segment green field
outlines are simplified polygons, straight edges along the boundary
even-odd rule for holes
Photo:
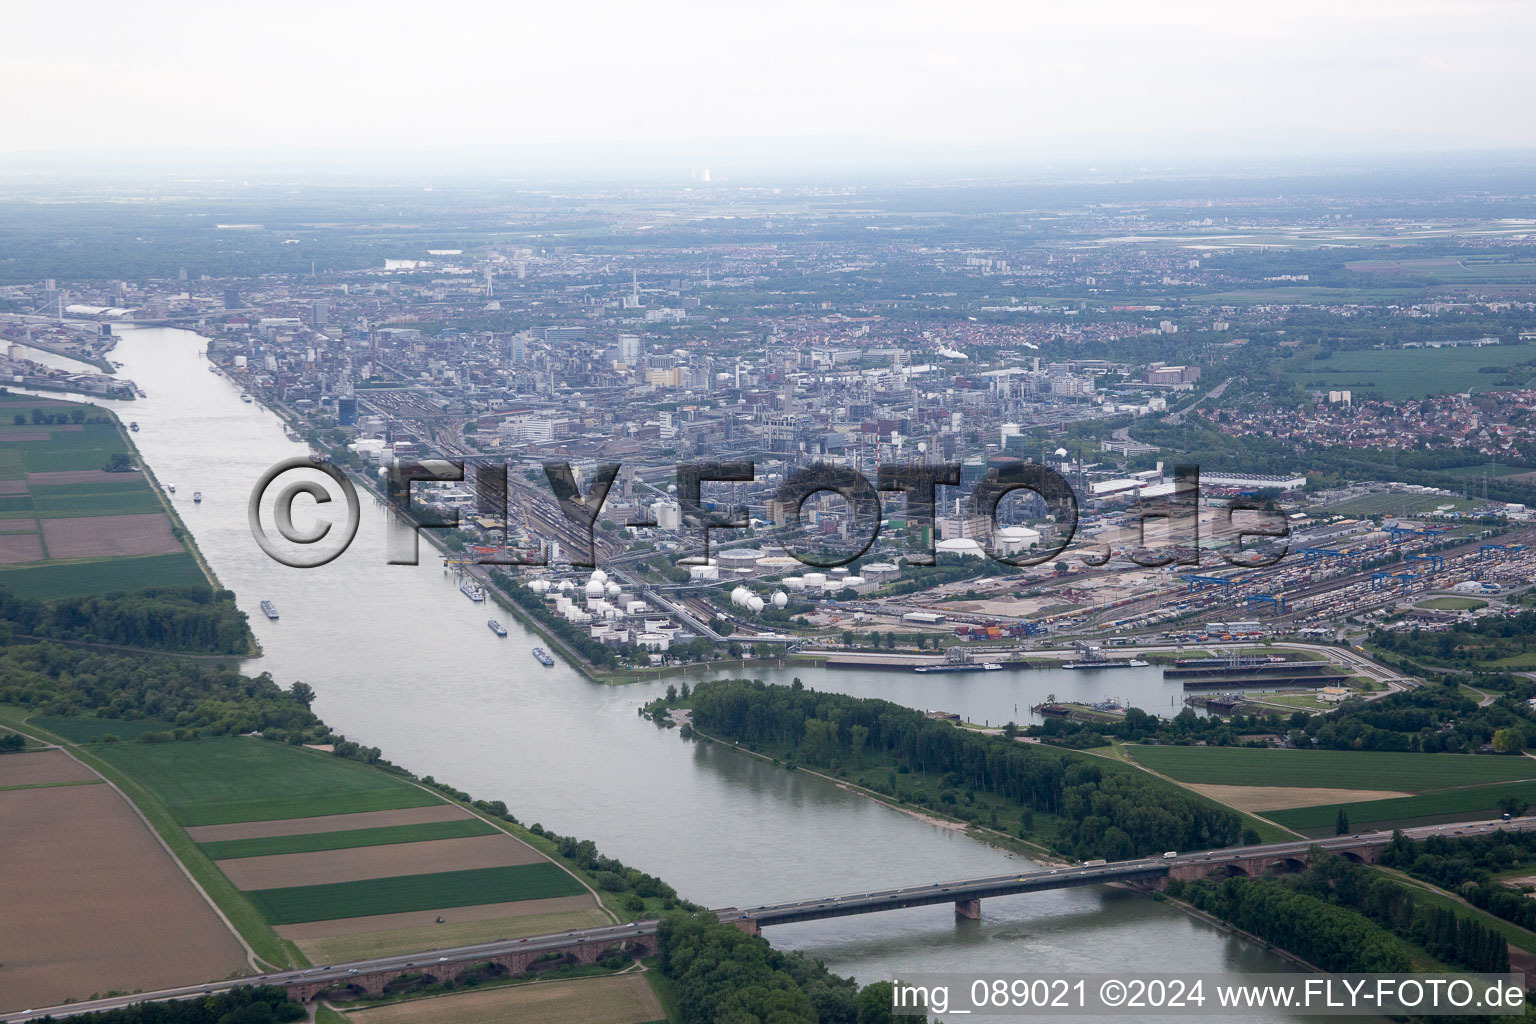
[[[134,453],[117,424],[111,421],[62,425],[30,423],[33,408],[51,414],[80,410],[87,417],[111,416],[105,409],[84,403],[44,400],[0,393],[0,435],[47,434],[46,440],[0,440],[0,480],[24,480],[29,473],[103,469],[113,456]],[[150,586],[207,587],[208,580],[190,549],[162,555],[89,558],[0,566],[0,585],[21,597],[45,600],[139,590]],[[166,511],[158,492],[140,471],[76,483],[27,483],[27,494],[0,495],[0,519],[47,520],[61,518],[153,514]],[[14,424],[17,414],[27,422]]]
[[[100,559],[86,561],[36,564],[15,568],[0,567],[0,584],[20,597],[43,600],[110,593],[116,591],[131,592],[154,586],[177,587],[207,587],[207,579],[190,552],[182,551],[171,554]]]
[[[103,481],[96,483],[48,486],[33,484],[29,485],[31,508],[42,518],[136,514],[160,512],[164,507],[147,480],[141,474],[135,473],[120,481]]]
[[[1356,402],[1371,399],[1399,400],[1421,397],[1427,393],[1456,393],[1497,389],[1503,373],[1479,373],[1481,367],[1505,367],[1536,360],[1536,347],[1528,345],[1503,345],[1499,346],[1426,349],[1349,350],[1336,352],[1332,357],[1312,361],[1287,372],[1295,381],[1309,388],[1353,391]]]
[[[135,720],[74,716],[32,716],[29,721],[71,742],[78,743],[94,743],[111,734],[122,740],[136,740],[141,733],[166,731],[174,728],[174,724],[166,721],[148,718]]]
[[[1434,610],[1463,611],[1480,609],[1487,606],[1487,602],[1468,598],[1438,597],[1419,602],[1416,607],[1423,609]]]
[[[7,421],[15,412],[25,410],[3,405],[0,409],[0,434],[12,432],[48,432],[48,441],[15,441],[3,443],[13,456],[0,463],[0,478],[20,479],[24,474],[68,470],[100,470],[113,454],[128,453],[128,448],[114,423],[83,423],[78,430],[55,425],[13,425]],[[96,416],[105,412],[98,407],[86,405],[87,415]],[[69,403],[54,405],[54,411],[66,411],[77,406]]]
[[[1485,755],[1401,753],[1225,747],[1129,745],[1124,749],[1140,764],[1182,782],[1204,784],[1379,790],[1415,793],[1514,780],[1536,780],[1536,759]]]
[[[1536,263],[1528,260],[1510,260],[1498,254],[1487,257],[1448,258],[1428,257],[1397,260],[1387,259],[1371,259],[1348,262],[1345,267],[1352,272],[1383,276],[1421,279],[1426,284],[1451,283],[1526,283],[1536,281]]]
[[[126,743],[92,746],[91,752],[141,783],[166,805],[179,824],[186,826],[305,817],[424,806],[441,802],[436,796],[374,768],[322,753],[253,738],[222,737],[162,744]]]
[[[1411,797],[1366,801],[1342,805],[1349,819],[1351,830],[1357,832],[1393,827],[1410,827],[1463,820],[1478,820],[1499,817],[1499,799],[1511,796],[1536,806],[1536,781],[1524,781],[1454,789],[1445,789]],[[1263,816],[1285,827],[1314,834],[1332,834],[1339,804],[1260,812]]]
[[[524,900],[579,895],[587,891],[576,879],[553,863],[543,863],[395,877],[329,884],[253,891],[245,894],[270,923],[276,925]]]
[[[1467,513],[1481,503],[1443,495],[1431,495],[1389,492],[1382,492],[1362,496],[1323,506],[1313,506],[1314,510],[1320,510],[1330,515],[1361,517],[1377,514],[1388,515],[1424,515],[1433,513],[1442,506],[1450,506],[1449,512]]]
[[[470,817],[462,819],[419,824],[300,835],[271,837],[203,843],[200,848],[212,859],[219,860],[292,853],[324,851],[496,834],[498,830],[479,818]]]

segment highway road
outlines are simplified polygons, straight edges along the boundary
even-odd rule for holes
[[[730,908],[714,911],[725,922],[753,919],[761,926],[888,911],[902,908],[1000,897],[1050,889],[1138,880],[1166,874],[1175,865],[1196,864],[1220,865],[1253,858],[1305,854],[1312,846],[1343,850],[1387,844],[1393,836],[1389,830],[1364,834],[1180,853],[1171,858],[1153,857],[1104,864],[1040,869],[1025,873],[919,884],[741,908]],[[626,939],[655,935],[659,922],[651,920],[390,956],[176,988],[0,1014],[0,1024],[15,1024],[48,1015],[60,1017],[121,1007],[144,1001],[191,998],[253,984],[281,985],[330,981],[344,987],[355,974],[417,967],[429,971],[437,963],[472,962],[512,951],[560,951],[580,942],[607,946]],[[1411,839],[1474,834],[1502,829],[1521,831],[1536,830],[1536,817],[1509,821],[1493,820],[1420,827],[1404,831]]]

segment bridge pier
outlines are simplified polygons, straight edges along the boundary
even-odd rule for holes
[[[749,935],[756,936],[761,934],[761,929],[756,919],[742,915],[731,922],[735,927]]]
[[[955,913],[957,918],[976,920],[981,919],[981,899],[972,899],[970,900],[960,900],[955,902]]]

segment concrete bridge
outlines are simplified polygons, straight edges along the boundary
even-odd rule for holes
[[[469,973],[487,973],[494,976],[514,977],[528,972],[574,964],[590,965],[612,952],[620,952],[629,957],[641,957],[655,952],[655,921],[643,925],[608,927],[547,937],[537,937],[372,961],[366,967],[346,966],[315,968],[283,975],[281,981],[270,977],[265,983],[283,983],[290,999],[303,1003],[332,992],[344,998],[349,994],[381,995],[391,983],[417,976],[427,985],[455,981]]]
[[[1388,831],[1367,834],[1190,852],[1125,861],[1040,869],[1024,873],[923,884],[750,907],[716,910],[719,919],[754,935],[767,926],[949,903],[961,918],[979,918],[982,900],[1054,889],[1120,882],[1163,888],[1169,878],[1186,880],[1239,875],[1255,876],[1303,871],[1316,847],[1361,863],[1374,863],[1393,835]],[[150,1001],[193,998],[250,984],[283,986],[295,1001],[310,1001],[327,992],[380,993],[394,982],[419,976],[429,982],[442,982],[474,972],[515,975],[565,963],[592,964],[612,951],[638,957],[656,952],[657,921],[652,920],[385,957],[108,998],[0,1015],[0,1024],[14,1024],[47,1015],[63,1017]],[[1536,818],[1488,821],[1406,829],[1409,838],[1418,839],[1507,829],[1521,831],[1536,829]]]
[[[1194,880],[1212,876],[1256,876],[1304,871],[1313,848],[1318,847],[1357,862],[1374,863],[1392,833],[1375,833],[1322,840],[1308,840],[1160,856],[1109,863],[1087,863],[1079,866],[929,884],[718,911],[722,918],[754,932],[761,927],[953,902],[959,917],[980,918],[982,899],[1113,882],[1142,883],[1161,890],[1169,879]]]

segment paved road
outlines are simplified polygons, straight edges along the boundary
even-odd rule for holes
[[[1180,864],[1221,864],[1251,858],[1305,853],[1314,844],[1328,850],[1387,844],[1393,833],[1382,831],[1357,835],[1180,853],[1171,858],[1159,857],[1065,868],[1044,868],[1032,872],[917,885],[716,911],[724,922],[752,918],[763,926],[896,909],[1157,876]],[[429,968],[436,963],[473,961],[508,952],[564,949],[579,942],[609,945],[623,939],[656,934],[658,921],[644,921],[350,962],[138,994],[0,1014],[0,1024],[13,1024],[50,1014],[59,1017],[125,1006],[144,1001],[191,998],[250,984],[284,985],[296,982],[333,981],[342,986],[355,974],[411,967]],[[1536,817],[1507,822],[1495,820],[1420,827],[1405,831],[1410,838],[1474,834],[1499,829],[1536,831]]]

